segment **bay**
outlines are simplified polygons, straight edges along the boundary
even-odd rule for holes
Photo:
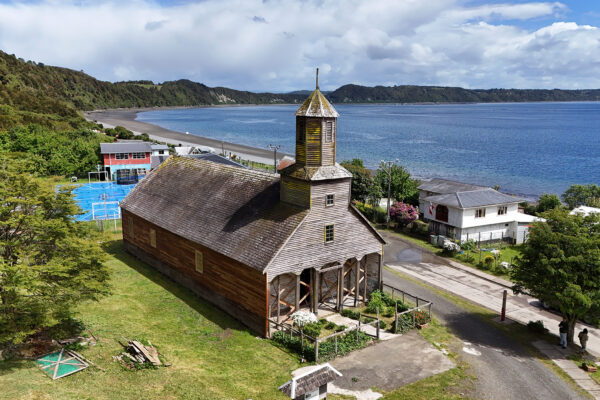
[[[543,193],[562,193],[573,183],[600,183],[600,102],[570,102],[566,103],[512,103],[411,105],[389,104],[334,105],[338,111],[337,162],[358,157],[363,159],[367,167],[376,168],[382,160],[396,160],[417,177],[437,177],[490,186],[499,185],[502,191],[534,198]],[[154,110],[138,114],[138,120],[174,130],[230,142],[265,148],[270,144],[279,144],[284,152],[294,154],[296,105],[270,105],[266,106],[244,106]]]

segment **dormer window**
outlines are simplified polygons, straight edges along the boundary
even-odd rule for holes
[[[334,204],[334,194],[327,194],[326,197],[326,206],[333,206]]]

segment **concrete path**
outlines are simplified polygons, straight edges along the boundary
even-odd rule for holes
[[[339,314],[333,314],[325,318],[327,320],[335,323],[338,325],[343,325],[349,328],[354,327],[358,324],[358,321],[342,316]],[[383,341],[389,340],[395,337],[399,336],[386,331],[384,329],[380,329],[380,335],[379,339]],[[376,336],[376,327],[372,325],[362,325],[361,330],[367,334],[372,336]]]
[[[329,385],[329,392],[354,396],[358,399],[375,399],[382,396],[370,389],[377,388],[387,392],[436,374],[449,370],[455,366],[454,362],[433,346],[413,330],[405,335],[395,335],[391,340],[385,341],[351,353],[345,356],[334,359],[330,364],[344,375]]]
[[[550,344],[545,341],[538,341],[533,343],[534,346],[550,359],[559,367],[563,370],[580,386],[591,394],[596,399],[600,399],[600,385],[594,380],[581,368],[573,361],[567,358],[568,356],[573,354],[572,349],[563,349],[558,346]]]

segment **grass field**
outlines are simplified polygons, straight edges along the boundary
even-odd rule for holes
[[[290,372],[299,366],[297,359],[253,334],[222,312],[133,258],[122,250],[119,234],[106,233],[105,249],[109,257],[107,264],[112,271],[112,294],[97,303],[88,303],[80,305],[78,318],[99,338],[99,343],[80,352],[107,372],[92,368],[53,382],[30,361],[0,362],[0,398],[21,399],[258,399],[286,399],[276,388],[290,378]],[[112,356],[120,353],[122,349],[118,342],[123,337],[150,340],[172,366],[151,370],[128,371],[112,360]]]

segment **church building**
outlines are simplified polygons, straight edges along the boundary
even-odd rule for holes
[[[339,310],[346,305],[355,305],[366,301],[370,293],[381,286],[383,239],[350,201],[351,174],[336,162],[337,123],[338,113],[319,90],[317,77],[317,87],[296,112],[296,162],[280,171],[278,175],[188,158],[172,156],[136,186],[122,203],[123,239],[125,248],[131,253],[240,321],[258,334],[267,335],[274,326],[269,321],[285,322],[294,311],[305,308],[315,312],[322,309]]]

